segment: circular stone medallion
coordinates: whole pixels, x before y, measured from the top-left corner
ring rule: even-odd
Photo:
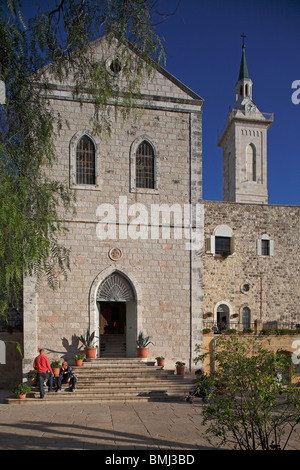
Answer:
[[[119,260],[122,256],[122,251],[118,248],[112,248],[109,252],[109,258],[114,261],[115,261]]]

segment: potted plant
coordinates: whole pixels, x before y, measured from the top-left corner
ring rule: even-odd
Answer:
[[[25,383],[21,383],[13,389],[12,392],[16,394],[17,398],[21,399],[25,399],[27,394],[31,392],[31,387],[29,386]]]
[[[244,328],[243,330],[243,334],[248,335],[252,335],[254,332],[254,330],[250,328]]]
[[[140,358],[147,358],[148,356],[148,346],[149,344],[153,344],[150,340],[150,336],[144,336],[144,332],[140,332],[138,336],[138,338],[136,342],[137,346],[137,356]]]
[[[213,313],[212,312],[208,312],[204,314],[203,317],[205,318],[209,318],[213,317]]]
[[[204,328],[203,330],[203,334],[213,334],[214,332],[209,328]]]
[[[159,357],[156,357],[158,367],[159,366],[164,367],[165,363],[165,358],[162,356],[157,356]]]
[[[221,331],[221,334],[228,335],[236,334],[237,332],[237,330],[236,329],[232,329],[228,328],[230,329],[225,329]]]
[[[96,357],[97,348],[94,344],[94,341],[96,337],[94,332],[90,333],[89,329],[87,329],[85,337],[82,334],[79,338],[79,339],[84,346],[85,348],[85,356],[90,359]]]
[[[30,370],[28,373],[28,378],[31,386],[36,386],[37,384],[37,371],[35,370]]]
[[[266,328],[264,329],[263,329],[261,333],[263,334],[261,335],[265,335],[267,336],[272,335],[272,336],[277,334],[276,331],[276,329],[274,328]]]
[[[61,366],[61,362],[58,360],[54,360],[53,362],[52,360],[51,367],[53,371],[54,376],[57,377],[59,376]]]
[[[220,254],[222,259],[224,260],[228,258],[229,254],[229,252],[227,251],[222,251]]]
[[[83,360],[85,357],[85,355],[81,354],[77,354],[72,357],[75,362],[75,365],[79,367],[83,366],[82,365]]]
[[[176,371],[177,375],[184,375],[184,369],[185,363],[180,361],[177,361],[176,364]]]

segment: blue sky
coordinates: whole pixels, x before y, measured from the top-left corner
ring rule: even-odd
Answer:
[[[300,0],[253,0],[249,1],[221,0],[158,0],[158,6],[161,11],[172,12],[178,4],[176,13],[157,26],[159,33],[164,36],[167,53],[166,69],[205,100],[203,111],[203,198],[207,200],[222,200],[222,149],[217,147],[217,138],[224,125],[229,107],[234,105],[235,95],[234,86],[237,81],[242,51],[242,40],[241,35],[245,32],[246,55],[249,74],[253,82],[253,99],[261,112],[274,113],[274,121],[268,132],[268,184],[270,204],[298,205],[300,201],[300,104],[296,105],[292,103],[291,96],[294,91],[291,87],[294,80],[300,80]]]
[[[270,204],[300,205],[300,104],[296,105],[292,103],[292,83],[296,80],[300,80],[300,0],[157,0],[157,10],[170,13],[176,9],[176,13],[157,25],[157,31],[164,37],[167,54],[166,69],[205,100],[203,112],[203,198],[207,200],[222,200],[222,149],[217,147],[217,139],[224,125],[229,107],[234,105],[235,94],[234,89],[238,76],[242,50],[242,33],[246,34],[246,55],[249,73],[253,83],[253,99],[261,112],[274,113],[274,121],[268,132],[268,184]],[[45,7],[49,1],[22,0],[22,5],[30,15],[31,6],[37,3]]]

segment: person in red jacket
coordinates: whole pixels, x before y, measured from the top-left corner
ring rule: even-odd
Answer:
[[[39,388],[40,394],[40,398],[44,398],[44,387],[43,380],[49,380],[49,386],[48,391],[51,392],[53,387],[53,379],[54,375],[46,355],[44,349],[41,349],[40,352],[39,356],[36,357],[34,361],[33,368],[37,371],[38,377]]]

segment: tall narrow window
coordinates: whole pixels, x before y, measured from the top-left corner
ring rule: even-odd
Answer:
[[[144,188],[155,189],[155,157],[153,148],[148,141],[143,141],[138,147],[136,153],[136,188]]]
[[[255,145],[251,144],[247,146],[246,151],[246,177],[248,181],[256,181],[256,156]]]
[[[264,256],[269,256],[270,254],[270,240],[261,239],[261,254]]]
[[[263,234],[261,238],[257,240],[257,254],[260,256],[274,256],[274,240],[271,240],[269,236],[267,234]]]
[[[76,184],[89,185],[95,185],[96,180],[95,161],[95,147],[93,142],[89,136],[85,135],[82,136],[77,145],[76,152]]]
[[[250,309],[248,307],[244,307],[242,311],[242,324],[243,328],[250,328]]]

